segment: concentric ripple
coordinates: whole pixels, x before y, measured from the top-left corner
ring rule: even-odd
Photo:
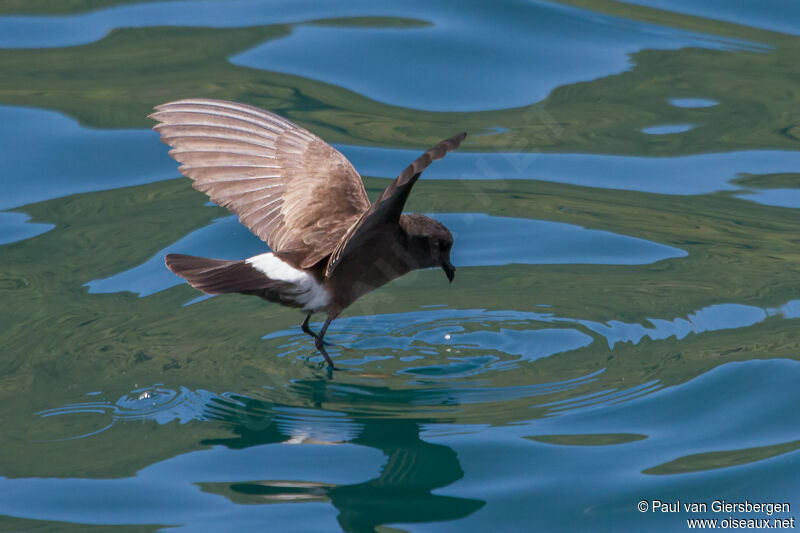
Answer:
[[[556,416],[611,406],[646,396],[665,388],[658,379],[613,385],[608,382],[605,367],[573,368],[565,357],[575,352],[578,357],[603,360],[624,345],[675,340],[716,331],[752,327],[772,317],[792,320],[798,317],[798,301],[792,300],[779,307],[763,308],[738,304],[717,304],[692,312],[686,318],[648,319],[652,327],[613,320],[604,323],[550,313],[475,309],[460,310],[437,306],[413,312],[345,317],[337,320],[326,337],[333,345],[327,349],[341,370],[326,378],[320,372],[322,360],[305,334],[295,327],[271,333],[262,338],[274,357],[287,358],[298,378],[278,387],[265,386],[257,398],[231,392],[217,393],[180,386],[173,389],[160,384],[135,389],[113,401],[99,401],[95,392],[89,401],[38,412],[40,418],[66,417],[77,422],[45,432],[52,440],[75,439],[99,433],[122,421],[149,420],[161,423],[216,420],[251,429],[275,426],[287,437],[286,442],[345,442],[356,433],[351,417],[393,417],[439,419],[457,412],[465,418],[491,419],[512,404],[535,408],[537,416]],[[548,371],[541,375],[536,364],[550,359]],[[307,409],[309,405],[325,405],[320,409]]]
[[[202,390],[192,391],[185,387],[173,390],[157,384],[150,387],[136,388],[113,402],[98,400],[71,404],[35,413],[41,418],[66,417],[74,422],[68,425],[70,430],[77,428],[89,428],[79,434],[61,435],[53,439],[43,440],[60,440],[82,438],[105,431],[121,421],[151,420],[164,424],[177,420],[181,424],[197,419],[205,419],[202,415],[203,408],[215,395]]]

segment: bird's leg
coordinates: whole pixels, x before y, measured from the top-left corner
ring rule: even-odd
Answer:
[[[333,316],[329,315],[326,320],[322,328],[317,336],[316,335],[315,345],[318,350],[325,358],[329,366],[332,370],[336,370],[332,360],[325,350],[324,345],[324,336],[329,326],[333,319]]]
[[[311,314],[308,314],[302,325],[301,324],[302,331],[309,335],[315,339],[317,338],[317,334],[312,331],[309,325],[309,321],[311,317]],[[323,343],[327,346],[336,346],[335,344],[326,341]]]
[[[310,329],[309,325],[309,321],[312,315],[310,312],[306,317],[304,321],[301,326],[303,332],[304,332],[312,337],[316,339],[317,335]]]

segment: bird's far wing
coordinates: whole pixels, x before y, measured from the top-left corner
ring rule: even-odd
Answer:
[[[326,277],[330,276],[333,271],[344,256],[350,251],[359,247],[364,236],[368,234],[370,229],[384,223],[398,223],[408,196],[414,184],[422,173],[433,161],[443,158],[448,152],[456,149],[466,136],[466,132],[443,141],[428,150],[403,171],[382,193],[347,231],[339,242],[329,260],[326,270]]]
[[[192,179],[195,188],[205,193],[216,203],[239,215],[240,221],[278,253],[299,268],[308,268],[330,254],[346,231],[370,205],[360,176],[342,154],[310,132],[275,114],[247,105],[220,100],[188,99],[160,105],[150,117],[160,122],[153,128],[161,134],[162,141],[173,148],[169,154],[180,163],[179,172]]]

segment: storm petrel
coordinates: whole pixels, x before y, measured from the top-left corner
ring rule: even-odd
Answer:
[[[451,283],[456,269],[449,260],[454,237],[440,222],[419,214],[401,213],[413,185],[428,166],[458,146],[467,134],[463,133],[438,143],[401,172],[374,202],[370,203],[359,174],[343,155],[314,134],[273,113],[239,103],[205,99],[188,99],[160,105],[150,117],[160,122],[153,128],[161,134],[162,141],[173,148],[168,153],[181,164],[178,170],[213,201],[239,216],[239,221],[265,242],[271,251],[243,260],[220,260],[177,254],[166,255],[166,266],[197,289],[209,294],[238,293],[253,295],[307,312],[301,330],[315,338],[315,345],[331,368],[335,368],[322,340],[332,320],[359,297],[415,269],[442,267]],[[317,335],[309,328],[309,318],[315,312],[327,312],[327,319]]]

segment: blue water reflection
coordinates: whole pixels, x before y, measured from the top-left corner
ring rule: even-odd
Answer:
[[[714,48],[729,47],[734,44],[686,32],[604,15],[547,2],[511,3],[500,9],[494,4],[459,5],[459,10],[429,9],[425,17],[433,23],[430,27],[398,30],[352,29],[306,26],[297,28],[289,37],[269,42],[230,59],[234,64],[297,75],[342,86],[379,101],[409,108],[443,111],[481,110],[523,106],[543,99],[557,87],[623,72],[632,66],[628,55],[640,49],[674,49],[690,46]],[[464,29],[478,16],[491,31],[469,32]],[[385,60],[390,50],[392,61]]]
[[[448,488],[451,495],[467,498],[480,494],[494,504],[462,521],[458,527],[479,530],[496,528],[511,516],[524,515],[529,522],[546,531],[644,531],[658,523],[659,530],[676,531],[686,529],[686,513],[662,517],[636,511],[634,506],[641,500],[684,501],[710,501],[717,497],[732,501],[788,501],[796,483],[785,473],[796,470],[797,449],[753,464],[743,458],[742,463],[725,468],[706,465],[706,471],[678,473],[665,477],[642,472],[675,459],[701,453],[740,450],[745,457],[748,448],[795,442],[798,416],[793,406],[800,400],[800,392],[791,384],[800,377],[800,364],[790,360],[769,360],[725,364],[679,386],[664,388],[627,402],[606,402],[511,427],[496,427],[478,432],[455,432],[453,428],[432,426],[422,435],[430,441],[450,446],[457,452],[466,473],[462,480]],[[608,446],[564,446],[519,439],[525,436],[554,435],[630,434],[647,436],[643,440]],[[525,472],[535,472],[535,482],[520,483],[519,465],[525,465]],[[616,492],[598,494],[596,488],[607,486],[612,476]],[[743,431],[741,427],[758,427],[765,431]],[[765,411],[764,405],[775,406]]]
[[[178,177],[176,166],[152,130],[96,130],[83,127],[73,120],[58,113],[36,109],[0,106],[0,143],[15,156],[6,160],[2,179],[8,192],[0,198],[0,210],[73,194],[154,182]],[[793,173],[800,167],[800,152],[763,150],[689,155],[667,158],[585,154],[521,153],[482,153],[456,152],[426,170],[425,179],[534,179],[585,186],[684,195],[742,189],[729,182],[741,174]],[[365,176],[394,177],[421,153],[417,150],[338,145],[338,149],[351,160],[358,171]],[[772,193],[766,193],[764,203],[776,202]],[[751,195],[748,199],[759,202],[763,195]]]
[[[0,212],[0,245],[16,242],[31,238],[46,232],[56,227],[51,224],[35,223],[29,222],[30,217],[24,213],[8,212]]]
[[[110,189],[168,179],[176,176],[174,162],[169,157],[155,132],[148,130],[94,130],[79,125],[75,120],[55,112],[29,108],[0,106],[0,145],[5,153],[14,155],[3,159],[2,181],[5,191],[0,197],[0,210],[72,194]]]
[[[690,130],[695,126],[692,124],[664,124],[666,125],[661,125],[646,127],[642,129],[642,132],[651,135],[660,135],[682,133]]]
[[[353,444],[288,446],[277,444],[267,444],[234,451],[220,447],[184,454],[152,465],[138,472],[136,476],[120,479],[0,479],[0,514],[88,524],[179,524],[208,531],[227,529],[233,522],[243,527],[250,525],[258,529],[266,523],[291,523],[297,510],[281,506],[245,506],[236,504],[221,496],[200,490],[196,483],[222,481],[230,482],[262,479],[323,481],[334,485],[358,483],[373,478],[385,460],[379,451]],[[324,504],[310,504],[313,509],[305,508],[304,528],[308,531],[330,531],[336,528],[336,511]]]
[[[401,316],[383,315],[344,318],[337,321],[337,326],[331,330],[331,338],[341,338],[343,342],[364,343],[369,348],[371,342],[377,342],[376,346],[410,349],[418,340],[427,344],[448,345],[459,342],[463,328],[460,322],[472,316],[483,316],[485,320],[507,320],[520,321],[517,325],[532,321],[544,324],[570,324],[580,326],[583,331],[596,334],[604,339],[612,350],[616,344],[627,342],[638,344],[646,337],[654,341],[674,337],[679,340],[690,334],[696,334],[749,327],[760,323],[771,317],[779,317],[790,320],[800,318],[800,300],[792,300],[780,306],[767,308],[731,303],[721,303],[708,306],[690,313],[685,317],[647,318],[650,326],[613,319],[603,322],[575,317],[565,317],[545,312],[485,311],[448,309],[439,311],[419,311],[425,315],[405,314]],[[424,319],[430,326],[430,336],[402,329],[404,324],[414,324]],[[273,333],[263,338],[267,339],[289,336],[305,340],[297,330],[291,329]],[[559,351],[579,348],[583,340],[579,340],[576,345],[566,342]],[[402,338],[383,336],[399,328],[404,333]],[[500,339],[494,338],[493,343],[503,343]],[[378,335],[382,340],[375,340]],[[438,320],[442,325],[436,326]]]
[[[794,406],[800,398],[794,384],[800,376],[800,364],[787,359],[725,364],[677,387],[638,387],[640,393],[621,396],[611,391],[593,401],[576,401],[553,410],[555,415],[510,425],[484,427],[433,423],[381,422],[354,414],[307,410],[309,424],[330,418],[336,421],[324,437],[334,446],[315,444],[304,427],[274,424],[283,407],[232,395],[195,394],[206,403],[205,417],[215,418],[216,405],[240,433],[241,447],[235,438],[218,440],[213,448],[175,456],[142,469],[136,475],[119,479],[0,478],[0,513],[82,523],[180,524],[189,529],[217,527],[224,518],[230,524],[255,524],[255,520],[283,520],[296,524],[296,517],[284,514],[292,505],[247,505],[198,488],[214,483],[290,480],[339,487],[363,483],[388,467],[387,453],[370,434],[404,424],[428,445],[453,450],[458,465],[441,492],[452,498],[491,502],[482,512],[467,515],[458,527],[480,530],[504,524],[504,517],[531,520],[546,529],[636,530],[652,524],[653,517],[633,511],[624,502],[655,498],[669,501],[692,498],[702,501],[710,494],[733,501],[755,497],[783,501],[794,483],[781,471],[791,469],[799,451],[790,451],[759,462],[755,469],[744,459],[741,465],[723,468],[700,464],[702,475],[690,472],[672,474],[668,480],[648,472],[675,459],[706,453],[790,443],[796,439]],[[533,441],[532,437],[554,435],[641,435],[643,439],[613,445],[571,446]],[[339,510],[335,498],[324,498],[320,502],[303,504],[310,528],[336,529],[334,514]],[[618,492],[598,499],[597,486],[605,486],[612,471]],[[536,474],[536,483],[520,479],[520,464]],[[614,528],[595,528],[599,518],[613,522]],[[742,424],[758,427],[759,431],[741,432]],[[714,490],[721,486],[733,487],[720,496]],[[590,512],[573,513],[575,505]],[[536,501],[538,505],[519,505],[523,501]],[[543,504],[553,512],[540,513]],[[674,421],[665,432],[665,421]]]
[[[495,266],[511,264],[611,264],[626,265],[647,264],[666,259],[687,256],[686,252],[677,248],[637,238],[557,222],[492,216],[480,213],[458,214],[448,213],[431,215],[451,229],[457,244],[453,250],[452,261],[460,267],[481,266]],[[143,264],[105,279],[90,281],[87,285],[91,293],[102,293],[128,291],[147,296],[182,283],[181,279],[168,271],[164,265],[164,256],[168,253],[179,253],[226,259],[242,259],[263,253],[267,250],[266,245],[237,221],[236,215],[215,220],[211,225],[195,231],[158,252]],[[529,235],[537,235],[537,239],[529,239]]]
[[[481,213],[441,213],[431,215],[450,229],[456,241],[452,253],[454,264],[461,266],[490,266],[512,264],[598,264],[631,265],[648,264],[670,258],[685,257],[688,253],[677,248],[641,239],[605,231],[588,229],[570,224],[548,221],[492,216]]]
[[[665,10],[689,14],[768,30],[792,34],[800,36],[800,27],[797,23],[800,18],[800,4],[791,0],[738,0],[734,2],[727,0],[705,0],[701,2],[696,0],[625,0],[629,3],[643,5]]]
[[[458,152],[450,155],[426,171],[425,177],[431,179],[535,179],[584,186],[678,195],[694,195],[742,188],[729,182],[742,173],[756,174],[791,173],[800,168],[800,151],[753,150],[725,153],[700,154],[671,157],[653,157],[583,154],[533,153],[478,153]],[[415,157],[417,152],[409,150],[348,146],[337,146],[363,175],[389,177]]]
[[[201,0],[189,1],[146,2],[124,6],[120,6],[67,16],[10,16],[0,17],[0,48],[33,48],[73,46],[93,42],[101,39],[116,28],[134,28],[162,26],[244,27],[258,25],[293,23],[329,17],[358,17],[367,14],[375,16],[399,16],[405,10],[385,4],[378,4],[364,0],[342,4],[327,4],[309,0],[278,0],[266,4],[257,0],[237,0],[227,1]]]
[[[714,99],[700,98],[673,98],[668,101],[672,106],[683,108],[703,108],[716,106],[720,103]]]
[[[747,199],[762,204],[780,207],[795,208],[800,208],[800,189],[785,189],[779,188],[777,189],[767,189],[747,194],[741,194],[737,197]]]
[[[800,291],[792,277],[798,257],[792,224],[800,196],[791,179],[800,167],[792,95],[800,93],[790,51],[798,45],[800,3],[790,0],[652,0],[555,2],[539,0],[439,1],[196,0],[133,2],[64,16],[0,16],[0,44],[9,58],[2,92],[8,101],[58,107],[84,117],[94,101],[129,118],[133,103],[95,54],[135,68],[147,95],[236,94],[248,101],[269,102],[316,127],[340,127],[347,138],[367,138],[372,128],[411,141],[400,106],[453,112],[453,123],[474,124],[485,149],[512,112],[458,113],[531,104],[551,94],[553,117],[537,106],[517,139],[500,138],[507,150],[582,150],[586,153],[470,152],[470,141],[426,171],[423,180],[446,179],[459,198],[451,203],[444,193],[432,203],[440,211],[481,210],[490,195],[492,213],[520,213],[553,210],[564,223],[463,212],[435,213],[456,235],[453,261],[465,275],[449,287],[439,271],[429,295],[411,300],[402,282],[420,290],[426,279],[407,279],[358,301],[329,328],[330,351],[342,371],[327,375],[311,339],[289,321],[303,316],[251,298],[256,316],[224,312],[237,296],[180,308],[185,288],[145,298],[94,295],[129,291],[145,297],[185,282],[165,269],[163,255],[172,252],[237,259],[264,252],[266,246],[230,215],[193,230],[144,221],[155,210],[171,218],[167,189],[200,221],[221,215],[188,180],[104,195],[86,194],[178,178],[177,165],[147,125],[138,130],[95,130],[53,110],[0,106],[0,259],[3,419],[0,530],[87,529],[89,524],[195,531],[261,530],[312,531],[684,531],[686,517],[636,512],[637,501],[790,500],[798,493],[800,366],[797,361]],[[387,134],[385,146],[338,145],[362,175],[392,178],[422,151],[397,149]],[[208,71],[181,71],[182,50],[166,44],[170,26],[236,28],[192,43],[199,62],[211,48],[242,51],[228,58],[208,55]],[[91,63],[50,82],[48,64],[61,53]],[[174,62],[142,66],[135,37],[145,38]],[[284,24],[282,37],[257,44],[252,26]],[[516,179],[560,183],[532,199]],[[28,56],[40,62],[18,73],[12,65]],[[29,8],[70,9],[47,0]],[[53,53],[9,48],[68,47]],[[72,7],[118,3],[78,0]],[[662,243],[631,237],[660,233]],[[79,194],[83,196],[41,205],[30,204]],[[452,115],[433,115],[436,129]],[[701,198],[664,198],[660,195],[709,195]],[[601,127],[574,128],[584,119]],[[631,3],[673,11],[640,10]],[[384,181],[369,179],[371,194]],[[37,71],[36,89],[24,86]],[[228,80],[216,68],[237,73]]]

